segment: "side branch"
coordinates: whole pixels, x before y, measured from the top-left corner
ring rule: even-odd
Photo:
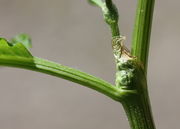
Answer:
[[[104,95],[108,96],[113,99],[119,101],[120,97],[120,92],[116,87],[109,83],[103,80],[88,74],[69,67],[58,64],[50,61],[35,57],[31,58],[33,59],[18,57],[20,58],[6,57],[0,56],[0,65],[2,66],[6,66],[22,68],[27,69],[34,71],[45,73],[51,75],[68,80],[85,86],[89,88],[93,89],[104,94]]]

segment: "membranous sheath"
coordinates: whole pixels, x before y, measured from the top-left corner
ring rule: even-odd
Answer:
[[[116,62],[116,70],[117,68],[116,77],[116,86],[122,89],[130,90],[136,88],[132,85],[134,84],[134,80],[136,73],[137,66],[136,63],[136,58],[131,56],[130,52],[129,51],[124,45],[125,37],[121,36],[119,37],[114,37],[112,40],[112,44],[113,52]]]
[[[123,52],[127,51],[125,52],[129,53],[128,49],[124,47],[124,45],[123,44],[126,38],[123,36],[116,36],[118,37],[113,37],[112,42],[113,53],[116,60],[116,61],[119,60],[123,53]]]

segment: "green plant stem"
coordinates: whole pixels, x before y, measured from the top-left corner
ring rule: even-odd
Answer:
[[[136,59],[139,64],[142,64],[142,71],[135,79],[138,83],[133,85],[136,85],[137,95],[134,95],[130,97],[128,97],[121,102],[122,103],[128,117],[128,119],[132,129],[155,129],[155,125],[153,119],[151,111],[151,108],[148,94],[147,83],[146,79],[147,67],[148,60],[149,46],[152,20],[154,3],[155,0],[138,0],[138,5],[136,15],[136,20],[134,28],[134,33],[132,43],[132,48],[131,53]]]
[[[105,81],[93,76],[79,71],[75,69],[71,68],[46,60],[40,58],[34,57],[32,59],[26,58],[28,59],[24,58],[18,57],[20,58],[6,57],[0,56],[0,65],[2,66],[6,66],[22,68],[40,72],[44,73],[58,77],[80,84],[95,90],[104,94],[117,101],[119,101],[121,97],[119,89],[116,88],[116,87],[109,83]]]
[[[120,32],[118,24],[119,17],[118,12],[118,10],[115,5],[112,1],[113,0],[104,0],[106,1],[98,0],[87,0],[94,5],[95,5],[101,8],[103,13],[104,20],[109,26],[111,30],[112,37],[115,37],[120,36]]]
[[[112,1],[113,0],[105,0],[106,6],[108,10],[108,15],[104,14],[108,17],[106,18],[105,19],[105,20],[109,25],[111,29],[112,38],[113,37],[115,37],[120,36],[120,32],[118,24],[119,17],[118,12],[118,10],[115,5]]]
[[[138,60],[143,64],[145,73],[146,73],[147,69],[149,48],[150,37],[151,33],[152,19],[153,15],[154,5],[155,0],[138,0],[138,5],[136,13],[136,19],[134,27],[133,37],[132,44],[132,50],[131,52],[133,56],[137,57]]]

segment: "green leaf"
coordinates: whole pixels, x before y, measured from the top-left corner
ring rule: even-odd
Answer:
[[[12,44],[8,42],[8,41],[2,38],[0,38],[0,57],[10,57],[17,58],[19,57],[32,58],[32,55],[31,54],[22,43],[16,43]]]
[[[19,43],[21,43],[28,49],[32,47],[31,40],[30,36],[26,34],[20,34],[11,39],[10,43],[14,44]]]

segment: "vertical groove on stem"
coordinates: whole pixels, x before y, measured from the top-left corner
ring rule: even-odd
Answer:
[[[137,100],[135,99],[136,97],[133,98],[133,99],[125,101],[126,102],[122,103],[128,117],[129,122],[132,129],[155,129],[155,127],[153,119],[150,118],[152,118],[151,113],[149,106],[149,104],[146,100],[144,101],[140,101],[138,100],[142,98],[137,98]]]

